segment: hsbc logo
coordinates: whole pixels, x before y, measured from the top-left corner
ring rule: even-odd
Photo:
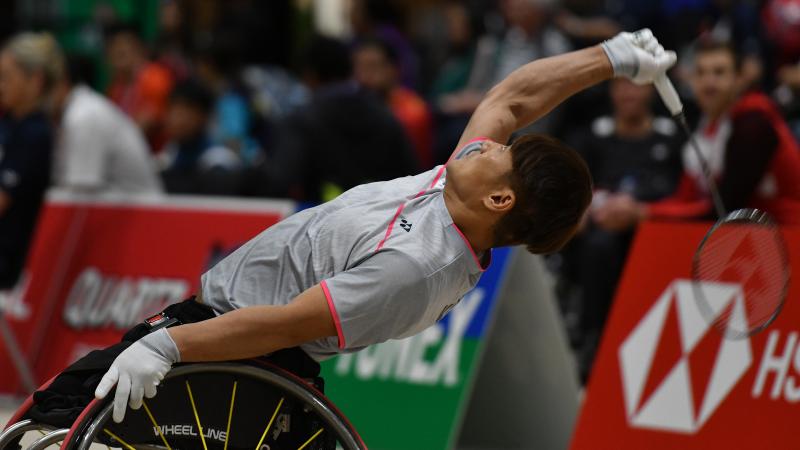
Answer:
[[[723,402],[752,364],[753,356],[750,339],[731,340],[722,338],[700,311],[695,298],[694,282],[689,280],[676,280],[671,283],[622,344],[618,351],[627,421],[633,427],[689,434],[698,432]],[[732,308],[728,324],[741,328],[745,322],[744,294],[739,284],[723,283],[702,283],[700,287],[714,314],[718,315],[728,308]]]

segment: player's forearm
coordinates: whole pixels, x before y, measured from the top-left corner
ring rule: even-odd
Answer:
[[[206,321],[178,326],[168,330],[180,353],[182,362],[203,361],[214,361],[250,358],[299,344],[292,337],[294,333],[281,323],[286,322],[283,306],[254,306],[233,311]]]
[[[580,91],[612,77],[613,70],[608,58],[600,46],[589,48],[531,62],[516,70],[492,89],[476,111],[477,116],[482,109],[492,111],[497,127],[503,128],[498,134],[510,134],[543,116],[569,97]]]
[[[316,285],[301,293],[287,305],[272,305],[252,306],[232,311],[206,321],[174,327],[168,330],[180,354],[181,362],[230,360],[256,357],[282,349],[296,346],[316,339],[338,335],[324,292],[320,285]]]

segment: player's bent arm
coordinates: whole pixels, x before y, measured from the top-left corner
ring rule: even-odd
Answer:
[[[213,361],[240,359],[256,357],[282,349],[293,347],[312,340],[337,335],[335,325],[323,291],[319,284],[299,294],[290,304],[279,306],[254,306],[235,310],[206,321],[178,326],[167,330],[178,348],[182,362]]]
[[[470,140],[480,136],[486,137],[500,143],[506,143],[513,132],[528,125],[546,114],[573,94],[612,77],[614,72],[608,57],[600,46],[596,46],[552,57],[540,59],[522,66],[490,90],[471,117],[470,121],[462,136],[457,148],[460,148]]]

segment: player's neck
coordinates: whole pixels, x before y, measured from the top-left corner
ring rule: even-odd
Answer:
[[[454,223],[468,242],[472,249],[477,254],[483,253],[492,247],[493,243],[492,227],[487,225],[487,221],[485,217],[478,213],[459,197],[457,192],[446,184],[443,194],[445,205]]]

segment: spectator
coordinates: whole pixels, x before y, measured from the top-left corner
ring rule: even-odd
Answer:
[[[392,49],[396,57],[400,83],[409,88],[417,87],[418,67],[418,60],[415,52],[408,39],[399,28],[401,17],[398,5],[401,4],[394,0],[354,0],[351,5],[350,15],[351,24],[357,45],[361,40],[367,40],[377,38],[387,43]]]
[[[56,115],[60,124],[58,144],[54,157],[54,185],[64,188],[102,192],[158,193],[162,190],[147,142],[135,123],[110,101],[84,84],[81,73],[81,61],[71,58],[63,77],[55,84],[52,99]]]
[[[480,39],[476,52],[476,57],[471,74],[468,88],[442,98],[439,103],[443,112],[450,114],[470,114],[476,108],[486,91],[516,69],[533,60],[556,55],[569,51],[570,47],[568,40],[551,22],[555,0],[501,0],[500,4],[507,26],[500,38],[488,35]],[[551,130],[558,115],[552,113],[523,132],[546,131]]]
[[[188,77],[191,71],[191,65],[187,55],[192,40],[191,31],[188,23],[187,10],[191,8],[191,2],[181,2],[177,0],[162,0],[159,5],[158,23],[159,29],[155,47],[157,51],[157,61],[170,72],[174,80],[182,80]]]
[[[305,201],[327,200],[345,190],[370,180],[385,180],[415,173],[418,166],[401,126],[383,104],[372,95],[361,91],[351,79],[352,68],[347,48],[337,41],[319,37],[312,41],[304,57],[304,78],[314,94],[311,103],[290,115],[280,126],[274,149],[260,169],[253,174],[250,192],[261,195],[286,196]]]
[[[0,288],[11,288],[16,282],[22,269],[38,214],[49,182],[53,139],[49,122],[42,108],[47,94],[64,69],[58,45],[51,35],[43,33],[22,33],[12,38],[5,46],[0,54],[0,102],[6,114],[0,120],[0,200]]]
[[[403,87],[400,83],[398,61],[395,53],[389,44],[379,40],[369,40],[361,43],[354,52],[353,56],[355,77],[361,86],[377,94],[388,106],[395,116],[403,126],[416,151],[419,162],[425,167],[433,167],[432,146],[432,119],[426,103],[422,98],[410,89]]]
[[[116,104],[138,124],[145,134],[153,151],[158,152],[164,144],[163,127],[164,114],[169,93],[173,82],[169,71],[160,65],[148,60],[146,49],[136,29],[127,25],[117,25],[106,30],[106,53],[111,72],[111,83],[108,89],[108,94],[112,101]]]
[[[740,67],[738,55],[732,46],[714,41],[699,43],[696,50],[692,86],[703,115],[698,128],[694,135],[717,183],[723,203],[728,210],[749,207],[765,210],[781,224],[800,224],[800,148],[777,109],[763,93],[754,90],[739,96],[737,88]],[[618,218],[604,225],[608,229],[625,228],[646,217],[679,219],[706,218],[713,216],[713,209],[698,159],[687,145],[683,151],[684,173],[676,193],[667,199],[651,204],[640,203],[626,195],[612,197],[606,203],[608,214]]]
[[[603,215],[602,198],[609,193],[623,192],[640,201],[654,201],[670,195],[674,190],[681,172],[680,149],[675,127],[670,118],[654,117],[652,111],[653,89],[650,85],[638,86],[624,78],[611,81],[610,89],[613,117],[603,116],[596,119],[588,129],[579,131],[569,139],[571,146],[581,152],[588,164],[595,184],[595,196],[593,206],[597,212],[589,221],[581,234],[570,247],[566,255],[575,279],[581,289],[580,335],[582,339],[578,362],[581,375],[584,381],[588,375],[596,348],[633,235],[632,229],[608,231],[597,225],[613,219]]]
[[[240,184],[241,168],[240,160],[234,151],[226,147],[215,144],[209,134],[208,129],[214,102],[213,94],[206,86],[195,80],[189,79],[177,84],[170,95],[166,118],[166,133],[168,140],[163,153],[160,157],[163,169],[162,175],[167,191],[173,193],[187,193],[225,195],[232,195],[237,193]]]
[[[660,31],[664,35],[666,48],[673,48],[690,60],[692,47],[698,38],[731,43],[740,56],[741,66],[737,80],[738,88],[743,91],[759,85],[762,81],[764,64],[763,59],[765,55],[757,2],[738,0],[690,0],[688,1],[662,1],[662,15]],[[677,75],[688,81],[691,75],[686,73],[681,64],[677,68]]]
[[[443,95],[461,90],[467,87],[475,56],[475,48],[478,36],[474,22],[467,7],[464,3],[451,0],[442,6],[442,11],[446,36],[446,55],[441,63],[431,87],[430,93],[433,98],[437,98]]]
[[[762,25],[771,54],[773,66],[778,69],[796,64],[800,59],[800,13],[800,0],[766,0],[762,14]]]
[[[564,7],[555,15],[554,20],[559,27],[570,39],[576,48],[595,44],[601,41],[611,38],[622,30],[619,25],[610,15],[603,1],[582,1],[562,2]],[[571,6],[579,11],[570,10]]]
[[[250,136],[251,117],[247,98],[244,89],[238,79],[239,63],[236,53],[236,45],[235,40],[225,40],[218,36],[214,43],[198,51],[194,58],[197,76],[207,86],[211,89],[215,97],[210,125],[210,137],[214,142],[236,151],[245,162],[252,163],[258,155],[259,149],[256,143]]]
[[[464,108],[452,101],[461,98],[454,93],[473,90],[478,87],[474,85],[473,67],[477,56],[478,41],[480,36],[477,21],[472,19],[465,3],[456,1],[449,1],[443,6],[442,10],[447,39],[446,54],[439,64],[430,91],[431,102],[435,113],[434,154],[434,163],[443,163],[449,158],[471,116],[472,102]]]

